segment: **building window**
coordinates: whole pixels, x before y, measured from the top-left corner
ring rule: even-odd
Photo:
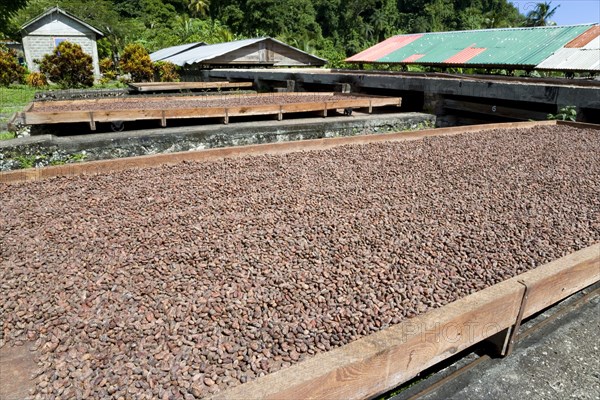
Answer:
[[[54,47],[56,47],[62,42],[66,41],[66,39],[64,38],[54,38]]]

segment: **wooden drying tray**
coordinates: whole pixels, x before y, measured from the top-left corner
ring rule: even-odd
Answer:
[[[216,394],[212,399],[362,399],[375,397],[414,377],[431,366],[493,335],[506,347],[519,327],[521,320],[530,316],[595,283],[600,280],[600,242],[591,246],[440,307],[330,351],[322,353],[290,367]],[[453,135],[504,128],[530,128],[538,126],[566,125],[588,129],[600,129],[599,125],[554,121],[539,121],[445,128],[422,131],[265,144],[166,154],[162,154],[13,171],[0,172],[0,183],[15,183],[61,176],[71,176],[113,172],[133,168],[143,168],[174,164],[187,160],[206,161],[254,155],[281,154],[297,151],[320,150],[344,145],[417,140],[428,137]]]
[[[372,96],[335,93],[337,98],[333,98],[334,93],[272,93],[236,95],[210,96],[210,100],[232,100],[232,104],[218,107],[196,107],[188,108],[175,106],[177,102],[183,103],[195,100],[207,100],[208,96],[164,97],[156,97],[140,99],[132,98],[56,101],[50,102],[54,106],[64,106],[66,110],[56,111],[35,111],[36,102],[28,105],[24,112],[18,113],[13,120],[13,124],[31,125],[88,122],[92,130],[96,130],[96,122],[118,122],[144,120],[159,120],[162,127],[166,127],[168,119],[200,118],[222,118],[225,124],[229,123],[229,118],[234,116],[277,115],[278,120],[282,120],[284,114],[291,113],[321,111],[323,118],[327,116],[328,110],[360,108],[367,108],[371,114],[373,107],[390,106],[401,106],[401,98],[395,97]],[[114,110],[98,110],[98,105],[103,103],[140,103],[140,109]],[[234,102],[253,97],[268,97],[273,98],[273,104],[253,105],[236,105]],[[164,102],[171,106],[161,109],[144,108],[143,103],[147,104],[154,102]],[[278,102],[277,97],[297,97],[300,101],[293,103]],[[302,97],[315,96],[322,96],[324,101],[301,101]],[[78,106],[79,110],[70,111],[69,107]],[[80,109],[88,107],[85,111]]]
[[[189,90],[216,89],[228,89],[247,88],[253,86],[253,82],[239,82],[218,81],[214,82],[157,82],[135,83],[129,83],[128,86],[135,91],[140,92],[153,92],[166,91]]]

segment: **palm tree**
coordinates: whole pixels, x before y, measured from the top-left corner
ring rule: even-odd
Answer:
[[[191,12],[193,16],[206,16],[208,13],[210,6],[210,0],[188,0],[188,8]]]
[[[545,2],[541,3],[537,3],[534,9],[530,11],[527,15],[527,20],[526,22],[527,26],[540,26],[555,25],[557,24],[549,19],[555,14],[555,13],[560,5],[553,8],[551,8],[552,2]]]

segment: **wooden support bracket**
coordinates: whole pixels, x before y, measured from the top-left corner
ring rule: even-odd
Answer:
[[[228,124],[229,122],[229,111],[226,107],[225,112],[224,120],[223,122],[224,124]]]
[[[166,127],[167,125],[166,119],[166,115],[165,110],[162,110],[161,117],[161,127]]]
[[[326,103],[324,103],[323,116],[323,117],[327,117],[327,112],[328,104]]]
[[[90,122],[90,129],[94,131],[95,129],[96,131],[96,126],[94,118],[93,112],[89,112]]]
[[[283,108],[280,104],[279,108],[278,119],[278,121],[282,121],[283,117]]]

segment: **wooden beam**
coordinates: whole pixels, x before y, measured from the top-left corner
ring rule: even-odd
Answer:
[[[357,98],[327,101],[323,103],[319,102],[278,103],[276,100],[273,104],[255,105],[230,106],[226,116],[224,107],[197,107],[153,109],[101,110],[78,111],[28,112],[24,113],[28,125],[85,122],[90,121],[90,112],[93,112],[95,122],[132,121],[157,119],[166,124],[166,119],[173,118],[204,118],[241,116],[248,115],[276,115],[280,113],[320,111],[324,109],[323,115],[327,116],[327,109],[348,108],[362,108],[372,106],[397,105],[402,100],[397,97],[378,98],[368,98]],[[172,105],[182,99],[172,99],[167,103]],[[304,94],[296,97],[301,98],[307,95]],[[100,101],[104,102],[107,99],[100,99],[96,104]]]
[[[404,132],[346,137],[328,138],[253,145],[159,154],[107,160],[92,161],[80,163],[0,172],[0,183],[15,183],[61,176],[72,176],[114,172],[132,168],[143,168],[174,164],[186,161],[210,161],[252,155],[283,154],[298,151],[322,150],[349,144],[361,144],[418,140],[425,137],[444,136],[450,136],[472,132],[480,132],[497,129],[526,128],[557,125],[557,121],[537,121],[533,122],[517,122],[453,127]]]
[[[136,83],[127,84],[133,89],[140,92],[157,91],[172,91],[179,90],[210,89],[233,88],[239,88],[252,87],[254,82],[239,82],[217,81],[215,82],[158,82]]]
[[[89,112],[89,117],[90,129],[93,130],[91,131],[96,130],[96,126],[94,118],[94,114],[93,112]]]
[[[463,101],[448,99],[444,99],[443,103],[443,107],[449,109],[472,112],[509,118],[525,120],[533,119],[540,120],[547,120],[547,113],[536,111],[524,110],[524,109],[502,106]]]
[[[529,295],[523,316],[529,316],[600,280],[600,243],[589,247],[458,300],[454,302],[328,352],[319,354],[301,363],[214,395],[212,399],[250,398],[255,399],[364,399],[383,393],[412,378],[425,369],[514,324],[518,316],[524,289],[523,282],[527,286]]]

